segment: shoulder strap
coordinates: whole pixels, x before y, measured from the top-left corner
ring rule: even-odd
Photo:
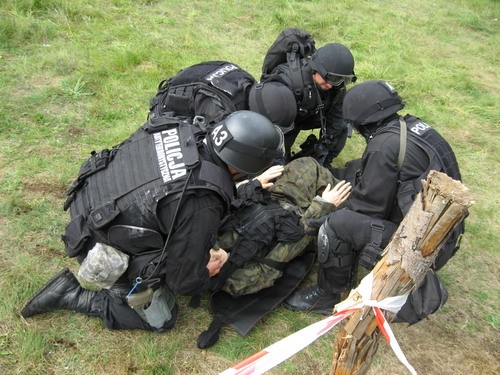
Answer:
[[[398,158],[398,170],[401,170],[405,156],[406,152],[407,140],[407,127],[406,122],[402,119],[400,118],[399,122],[400,122],[401,129],[400,136],[400,146]]]
[[[298,97],[298,96],[302,95],[303,86],[304,86],[303,78],[301,68],[301,61],[299,53],[299,43],[294,43],[292,47],[292,51],[287,54],[287,60],[291,73],[294,94]]]

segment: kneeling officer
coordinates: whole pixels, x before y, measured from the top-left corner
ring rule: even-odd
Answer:
[[[99,317],[108,329],[139,329],[162,332],[171,329],[175,324],[178,308],[173,294],[196,295],[209,288],[210,277],[216,275],[227,258],[223,250],[212,251],[220,223],[227,213],[234,195],[233,177],[238,174],[252,175],[260,173],[283,155],[283,133],[265,117],[252,111],[237,111],[228,116],[203,137],[195,136],[193,126],[176,118],[164,116],[150,120],[128,139],[112,149],[94,153],[82,166],[78,177],[69,190],[65,208],[70,209],[71,217],[63,238],[68,256],[77,258],[80,264],[79,277],[102,288],[98,291],[84,289],[68,269],[64,269],[35,294],[20,313],[25,318],[53,310],[67,309]]]

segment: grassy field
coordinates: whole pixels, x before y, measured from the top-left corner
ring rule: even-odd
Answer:
[[[18,313],[30,296],[64,265],[77,272],[77,262],[66,257],[60,238],[69,215],[63,211],[64,193],[90,151],[109,147],[122,141],[146,120],[149,99],[155,94],[158,82],[185,67],[201,61],[222,59],[237,63],[258,78],[265,51],[284,27],[302,27],[313,33],[318,47],[333,40],[348,45],[354,53],[359,81],[384,78],[396,86],[407,103],[406,110],[436,127],[455,148],[465,183],[477,201],[471,210],[461,250],[440,273],[449,291],[449,301],[440,312],[415,326],[393,325],[402,349],[419,374],[459,375],[500,373],[499,296],[499,153],[499,30],[500,2],[489,0],[340,1],[324,0],[182,1],[140,0],[1,0],[0,13],[0,374],[216,374],[284,337],[320,319],[314,315],[295,313],[279,308],[245,338],[226,327],[216,346],[203,351],[196,348],[196,338],[211,322],[206,296],[199,309],[189,309],[187,299],[180,298],[181,311],[175,331],[163,335],[136,331],[111,331],[104,328],[100,320],[69,312],[57,312],[23,320]],[[268,373],[276,374],[326,374],[329,370],[336,329]],[[382,342],[369,374],[404,374],[408,373],[386,344]],[[355,135],[335,162],[337,166],[361,154],[365,141]]]

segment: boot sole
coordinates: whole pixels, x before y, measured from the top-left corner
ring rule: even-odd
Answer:
[[[300,309],[287,304],[284,301],[281,305],[287,309],[292,311],[296,311],[306,313],[315,313],[327,316],[329,316],[333,314],[333,306],[332,309],[324,310],[326,309],[314,309],[314,308],[307,310]]]
[[[45,292],[47,288],[51,287],[53,283],[57,280],[63,275],[68,275],[68,274],[74,277],[74,276],[68,268],[64,268],[64,269],[60,271],[50,280],[40,289],[36,292],[34,296],[26,303],[24,307],[21,311],[21,316],[22,314],[23,318],[28,318],[38,314],[26,315],[24,312],[26,308],[44,292]]]

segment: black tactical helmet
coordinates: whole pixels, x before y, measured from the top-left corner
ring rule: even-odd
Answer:
[[[404,103],[392,85],[385,81],[381,80],[371,80],[356,85],[347,91],[343,103],[343,116],[346,121],[350,123],[359,131],[361,126],[376,123],[396,113],[404,107]]]
[[[276,82],[258,83],[252,87],[249,93],[249,109],[263,115],[276,125],[286,134],[294,128],[294,123],[297,112],[297,108],[294,95],[290,89],[283,84]]]
[[[343,82],[347,83],[356,81],[356,77],[354,71],[354,59],[350,50],[345,46],[339,43],[330,43],[320,48],[312,55],[309,63],[312,69],[321,75],[322,78],[330,84],[334,86],[340,86]]]
[[[223,162],[237,170],[239,172],[251,175],[257,174],[271,166],[274,160],[283,157],[283,135],[282,131],[263,115],[252,111],[243,110],[232,113],[222,121],[215,125],[208,136],[212,147],[216,154]]]

